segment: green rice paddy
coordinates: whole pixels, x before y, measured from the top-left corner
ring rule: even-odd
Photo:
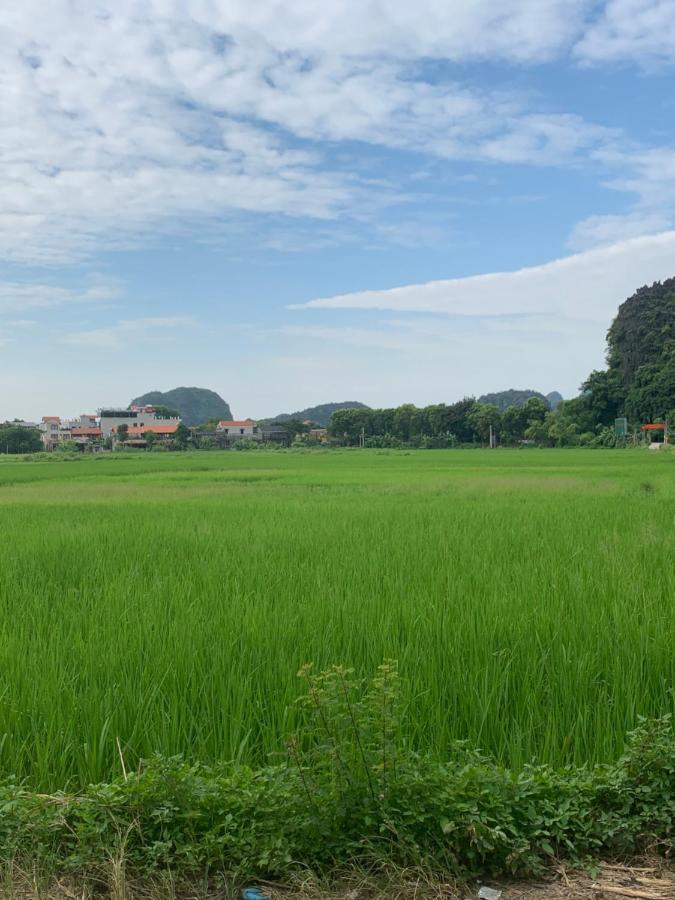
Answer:
[[[387,451],[125,454],[68,461],[0,461],[0,775],[15,774],[37,787],[55,790],[107,778],[157,751],[208,761],[230,759],[257,764],[284,750],[284,736],[294,727],[300,665],[344,663],[369,676],[384,658],[397,658],[404,683],[410,743],[442,756],[458,737],[517,767],[533,759],[556,764],[614,760],[639,716],[673,712],[675,656],[675,455],[642,451]]]

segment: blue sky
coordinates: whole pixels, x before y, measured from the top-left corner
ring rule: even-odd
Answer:
[[[675,5],[669,0],[466,0],[375,3],[361,0],[244,3],[240,0],[97,0],[91,3],[30,0],[0,16],[0,419],[89,412],[149,390],[194,384],[219,391],[237,415],[263,416],[331,400],[358,399],[373,405],[439,402],[514,386],[573,395],[590,369],[603,365],[604,335],[619,303],[639,285],[675,274]]]

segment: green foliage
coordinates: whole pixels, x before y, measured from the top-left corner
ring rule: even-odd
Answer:
[[[233,442],[233,449],[237,451],[259,450],[260,446],[259,442],[250,437],[242,437]]]
[[[501,424],[502,418],[498,407],[492,404],[488,404],[476,402],[470,411],[467,416],[467,422],[472,430],[482,441],[487,442],[491,428],[495,437],[498,435],[501,429]]]
[[[291,413],[281,414],[269,419],[262,421],[265,423],[287,425],[291,420],[301,422],[310,421],[321,427],[327,427],[330,421],[332,414],[343,409],[370,409],[366,405],[356,401],[345,401],[322,404]]]
[[[652,366],[673,365],[671,355],[675,347],[675,277],[639,289],[620,306],[617,315],[608,332],[608,361],[610,370],[618,372],[626,389],[630,388],[642,366]]]
[[[271,425],[278,425],[284,427],[289,433],[293,439],[300,435],[307,435],[311,426],[306,424],[301,420],[297,418],[288,418],[281,420],[272,422]]]
[[[600,425],[607,426],[612,425],[615,419],[622,414],[625,402],[625,392],[623,383],[619,372],[612,369],[604,371],[593,371],[581,386],[582,392],[579,405],[579,423],[582,428],[585,423],[590,427]]]
[[[117,428],[116,434],[116,438],[119,443],[123,443],[127,441],[129,437],[129,431],[127,423],[121,423]]]
[[[673,414],[675,405],[675,340],[669,353],[665,351],[658,361],[644,364],[638,368],[627,393],[625,408],[626,415],[634,422],[657,422],[667,419],[675,431],[675,418]]]
[[[41,451],[43,447],[40,433],[38,429],[14,425],[10,423],[6,423],[0,426],[0,454],[15,454],[32,453]]]
[[[550,409],[547,399],[544,395],[537,391],[527,389],[523,390],[511,389],[483,395],[478,398],[478,402],[486,404],[494,405],[502,412],[511,407],[523,407],[528,400],[535,398],[541,401],[546,405],[546,409]]]
[[[146,441],[147,449],[152,450],[158,439],[157,433],[152,431],[146,431],[143,436],[144,440]]]
[[[582,386],[583,407],[580,411],[585,419],[581,426],[611,425],[615,418],[624,414],[635,424],[659,420],[670,413],[675,395],[675,278],[639,289],[621,305],[608,333],[607,371],[593,372]]]
[[[186,426],[196,426],[209,420],[231,419],[232,415],[229,405],[215,392],[207,389],[192,387],[180,387],[166,392],[152,391],[134,399],[130,405],[150,405],[168,408],[170,410],[177,410]]]
[[[78,445],[74,440],[68,439],[59,442],[54,449],[54,452],[61,453],[72,453],[78,450]]]
[[[588,768],[529,765],[518,771],[506,769],[465,744],[456,743],[444,761],[414,752],[406,743],[397,665],[388,661],[369,683],[356,678],[352,670],[338,665],[315,675],[308,665],[299,672],[305,684],[300,727],[287,743],[287,758],[278,764],[254,770],[237,764],[207,766],[156,756],[138,769],[110,783],[90,786],[81,795],[50,798],[28,793],[11,780],[0,787],[0,858],[28,858],[63,871],[85,871],[122,851],[128,868],[141,874],[169,868],[177,874],[225,871],[237,875],[283,877],[300,867],[321,871],[352,862],[390,863],[463,876],[540,874],[553,859],[576,863],[608,855],[637,853],[647,846],[671,847],[675,814],[675,740],[669,717],[641,722],[629,736],[624,754],[615,763]]]
[[[422,408],[410,404],[388,409],[341,409],[334,413],[329,424],[329,433],[333,439],[347,446],[358,446],[363,433],[366,447],[412,447],[435,448],[454,446],[458,443],[472,442],[475,432],[469,423],[468,416],[476,402],[470,397],[451,405],[439,404]]]
[[[549,412],[549,407],[546,401],[538,397],[531,397],[522,405],[509,407],[504,411],[501,421],[501,431],[502,443],[513,444],[525,439],[527,429],[545,421]]]
[[[178,425],[174,434],[173,443],[174,448],[178,450],[187,450],[190,439],[190,432],[187,426],[182,422],[178,424]]]

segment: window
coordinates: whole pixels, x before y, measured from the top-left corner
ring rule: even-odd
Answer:
[[[240,429],[240,434],[244,435],[243,434],[245,433],[245,429],[243,428]]]

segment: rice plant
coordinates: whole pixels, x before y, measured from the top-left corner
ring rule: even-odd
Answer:
[[[274,760],[297,723],[298,670],[309,661],[319,668],[342,663],[369,677],[386,658],[398,660],[409,745],[443,757],[456,739],[465,740],[513,767],[535,760],[556,764],[613,761],[640,716],[672,713],[675,658],[675,456],[626,451],[499,451],[189,453],[120,455],[71,461],[0,461],[0,770],[50,790],[111,777],[157,751],[207,762],[233,759],[255,765]]]

